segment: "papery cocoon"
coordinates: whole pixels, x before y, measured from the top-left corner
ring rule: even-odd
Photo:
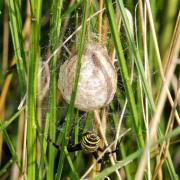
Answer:
[[[84,53],[81,60],[81,67],[78,85],[75,103],[75,107],[81,110],[86,111],[92,111],[103,107],[110,103],[113,98],[116,91],[117,81],[117,73],[113,64],[108,54],[106,49],[99,44],[95,43],[87,43],[85,47]],[[61,92],[63,97],[68,104],[71,97],[73,77],[75,73],[76,67],[77,55],[75,55],[65,62],[60,68],[58,84],[58,88],[59,88]]]

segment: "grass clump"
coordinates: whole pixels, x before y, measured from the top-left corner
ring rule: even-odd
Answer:
[[[90,1],[64,1],[56,0],[50,2],[34,1],[36,0],[18,2],[10,0],[0,3],[0,23],[3,30],[0,40],[1,41],[0,84],[0,161],[1,165],[0,174],[2,179],[10,178],[15,179],[21,178],[26,179],[82,179],[86,178],[97,179],[108,177],[112,179],[178,179],[179,151],[178,147],[180,130],[179,106],[180,102],[179,61],[178,57],[180,44],[180,14],[178,14],[178,1],[174,0],[172,7],[164,5],[172,2],[169,0],[156,2],[147,0],[142,2],[141,0],[132,2],[119,0],[115,1],[108,0]],[[76,97],[81,66],[81,61],[87,41],[97,42],[106,47],[118,74],[117,90],[113,101],[106,107],[90,112],[83,112],[74,107]],[[68,105],[63,99],[57,87],[59,68],[66,60],[75,54],[77,55],[77,66],[74,78],[70,104]],[[68,153],[69,147],[80,142],[83,134],[89,130],[93,130],[98,132],[106,149],[102,154],[102,161],[98,164],[91,154],[87,154],[80,151]],[[52,141],[60,146],[60,151],[55,148]],[[116,150],[116,152],[107,156],[106,152]]]

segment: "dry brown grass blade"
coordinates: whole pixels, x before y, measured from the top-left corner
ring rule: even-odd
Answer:
[[[152,13],[150,4],[149,0],[146,0],[147,9],[149,21],[152,34],[153,40],[154,45],[157,58],[159,69],[161,77],[163,83],[166,84],[165,81],[166,83],[166,81],[163,68],[161,59],[160,52],[158,44],[158,41],[156,35],[154,23]],[[167,92],[168,99],[172,108],[174,105],[172,97],[168,88],[169,87],[165,85],[165,88]],[[180,125],[180,118],[178,113],[176,109],[175,112],[175,116],[179,125]]]
[[[100,44],[102,40],[102,17],[103,11],[102,13],[103,4],[103,0],[100,0],[99,3],[99,10],[101,11],[98,16],[98,40]]]
[[[164,142],[161,146],[161,149],[160,150],[158,162],[157,161],[156,165],[152,179],[155,180],[156,177],[159,172],[159,171],[167,157],[168,150],[170,145],[170,139],[168,139],[168,140]],[[174,107],[172,108],[170,116],[168,122],[166,129],[166,131],[165,135],[166,135],[172,131],[174,123],[174,116],[175,110],[177,106],[178,100],[180,97],[180,82],[179,80],[179,85],[176,95],[174,103]]]
[[[160,116],[162,112],[165,102],[167,95],[167,91],[166,87],[168,87],[171,81],[175,68],[177,64],[176,63],[178,57],[180,44],[180,35],[179,37],[180,31],[180,13],[179,13],[174,33],[171,44],[171,49],[169,52],[169,57],[168,55],[169,61],[169,67],[166,73],[165,77],[166,81],[163,82],[163,86],[162,86],[160,95],[158,100],[157,105],[156,111],[152,119],[150,126],[150,132],[149,139],[147,139],[147,140],[144,152],[138,167],[135,177],[135,179],[141,180],[143,177],[144,171],[146,164],[147,158],[147,154],[151,146],[154,135],[157,130],[157,127],[160,120]]]

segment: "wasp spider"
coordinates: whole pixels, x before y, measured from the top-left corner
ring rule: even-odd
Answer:
[[[101,138],[96,133],[91,131],[87,131],[87,132],[83,134],[79,143],[77,144],[72,145],[68,147],[67,148],[68,152],[73,152],[82,150],[83,152],[88,153],[92,153],[96,160],[97,158],[98,160],[98,151],[102,151],[101,152],[104,150],[100,147],[101,142]],[[49,139],[48,139],[54,146],[55,147],[60,150],[61,148],[61,147],[53,142]],[[108,155],[117,151],[117,150],[114,151],[105,153],[105,155]],[[101,162],[101,160],[97,161],[100,162]]]

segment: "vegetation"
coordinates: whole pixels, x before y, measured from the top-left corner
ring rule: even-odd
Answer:
[[[177,179],[180,175],[178,168],[180,164],[180,145],[178,147],[180,131],[180,70],[179,66],[180,26],[179,0],[144,1],[100,0],[89,1],[75,0],[65,1],[57,0],[45,1],[37,0],[23,1],[5,0],[0,2],[0,23],[1,29],[0,44],[1,48],[0,55],[0,105],[0,179],[7,179],[75,179],[102,179],[106,177],[113,179]],[[109,56],[114,64],[118,74],[117,90],[113,100],[107,107],[103,107],[92,112],[84,112],[74,108],[81,66],[81,61],[86,45],[89,41],[98,43],[107,48]],[[65,102],[58,88],[58,79],[59,69],[63,62],[75,54],[77,55],[77,66],[73,82],[71,99],[69,105]],[[80,143],[82,135],[88,131],[96,131],[102,140],[102,147],[104,152],[99,153],[99,164],[92,154],[81,151],[70,152],[73,145]],[[52,143],[58,144],[59,150]]]

